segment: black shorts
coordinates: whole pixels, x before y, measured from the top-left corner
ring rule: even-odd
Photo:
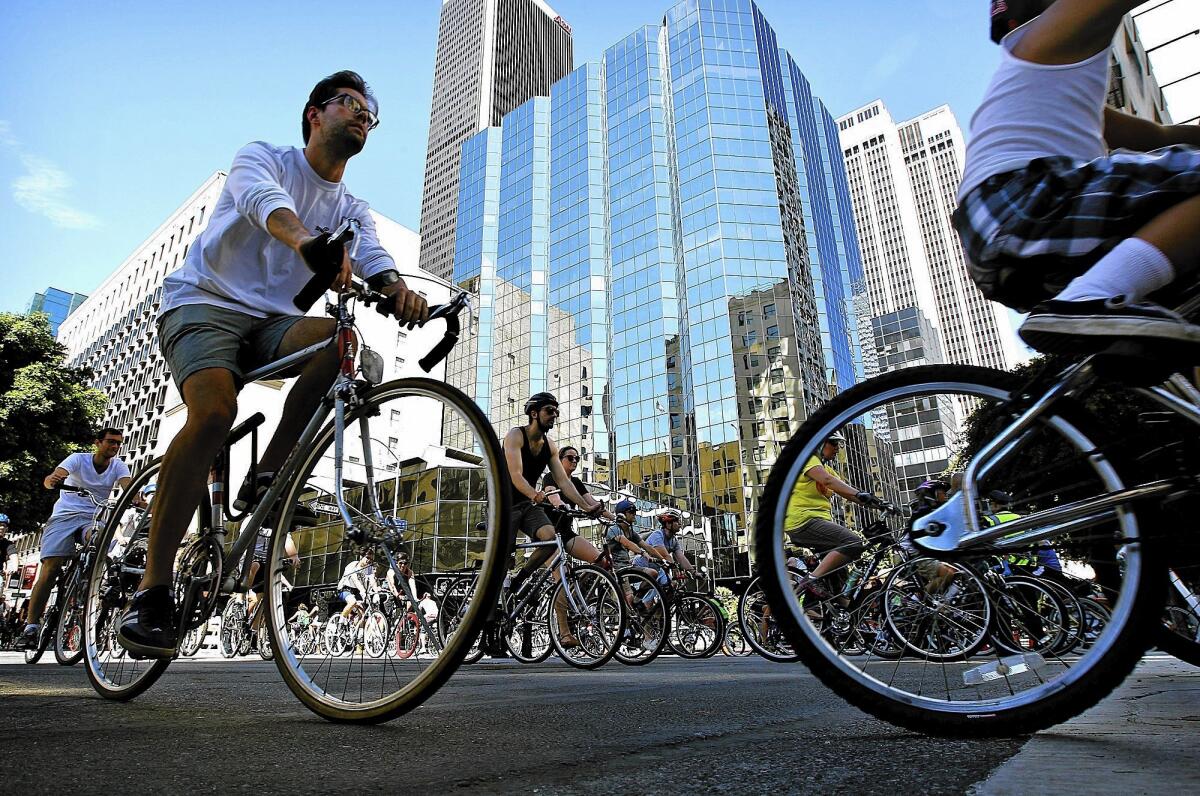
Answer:
[[[510,517],[510,526],[513,530],[522,532],[532,540],[537,540],[536,534],[539,529],[545,526],[555,527],[542,506],[531,501],[523,501],[513,505]],[[572,528],[560,526],[557,531],[566,543],[578,535]]]
[[[952,218],[962,241],[970,275],[985,297],[1019,310],[1027,310],[1035,304],[1058,294],[1070,281],[1087,270],[1112,249],[1162,212],[1200,193],[1200,148],[1180,144],[1147,153],[1120,151],[1088,163],[1061,157],[1040,158],[1020,170],[992,176],[966,194]]]

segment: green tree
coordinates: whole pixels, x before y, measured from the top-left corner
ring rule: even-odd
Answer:
[[[102,392],[88,386],[91,370],[67,367],[64,347],[57,343],[51,333],[48,317],[40,312],[27,315],[0,312],[0,485],[0,511],[9,515],[13,533],[31,531],[48,517],[57,494],[42,487],[43,478],[68,454],[88,447],[102,418],[107,400]]]

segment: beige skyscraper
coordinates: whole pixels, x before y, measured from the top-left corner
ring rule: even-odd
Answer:
[[[533,96],[548,96],[551,85],[573,69],[572,35],[569,25],[543,0],[444,0],[440,19],[422,201],[420,267],[447,280],[453,271],[461,144],[479,130],[499,124],[503,116]]]

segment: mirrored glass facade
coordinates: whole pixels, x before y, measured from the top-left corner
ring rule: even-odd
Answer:
[[[707,534],[725,578],[745,573],[747,533],[763,484],[783,444],[814,409],[861,378],[865,369],[859,343],[860,329],[870,330],[848,186],[833,120],[754,3],[749,0],[698,0],[670,7],[661,26],[640,28],[554,85],[550,97],[531,100],[464,144],[454,278],[481,294],[478,324],[451,366],[450,379],[469,388],[502,434],[522,420],[520,409],[528,394],[548,388],[563,402],[555,439],[581,448],[581,478],[617,491],[650,490],[687,512],[692,526]],[[874,437],[865,427],[851,433],[844,473],[868,487],[881,477]]]

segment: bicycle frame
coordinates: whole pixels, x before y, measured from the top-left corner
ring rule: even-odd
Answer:
[[[1100,524],[1121,516],[1124,504],[1153,498],[1168,499],[1180,490],[1180,482],[1170,479],[1157,480],[1030,514],[987,528],[980,528],[978,483],[993,469],[1009,459],[1053,407],[1064,398],[1079,398],[1098,382],[1093,356],[1067,368],[1049,389],[973,457],[963,474],[962,488],[943,505],[914,523],[914,542],[920,548],[935,554],[951,554],[990,544],[1001,550],[1024,547],[1067,532]],[[1173,413],[1200,425],[1200,393],[1181,374],[1175,373],[1158,386],[1148,388],[1138,387],[1134,391],[1160,404]],[[1061,418],[1051,418],[1050,422],[1059,432],[1078,437],[1083,450],[1095,451],[1095,445],[1080,431]],[[1116,474],[1111,465],[1099,457],[1092,458],[1100,472],[1116,481]]]

